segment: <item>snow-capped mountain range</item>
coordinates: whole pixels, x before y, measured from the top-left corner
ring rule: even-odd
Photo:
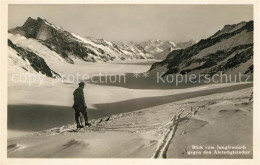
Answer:
[[[23,26],[10,30],[8,31],[13,34],[19,34],[27,38],[36,39],[42,44],[63,57],[66,61],[70,63],[74,63],[74,59],[80,59],[84,61],[94,62],[101,61],[111,61],[116,59],[120,60],[129,59],[149,59],[153,58],[143,50],[133,45],[123,46],[101,39],[96,39],[84,38],[76,34],[66,31],[63,29],[50,23],[47,21],[38,17],[36,20],[29,17],[26,21]]]
[[[187,48],[187,47],[191,46],[197,42],[193,40],[190,40],[186,42],[177,42],[177,43],[173,41],[169,41],[155,40],[148,40],[148,41],[137,43],[135,44],[142,46],[145,50],[145,51],[154,56],[155,60],[156,59],[162,60],[165,59],[168,54],[174,50],[183,49]]]
[[[143,48],[144,46],[145,51],[150,52],[148,53],[154,54],[159,53],[167,49],[176,49],[177,47],[175,43],[176,42],[171,41],[167,41],[155,40],[149,40],[144,42],[142,42],[138,44],[142,46]]]
[[[253,21],[248,22],[241,22],[237,24],[229,25],[225,25],[222,29],[218,31],[213,35],[205,39],[200,40],[199,42],[191,46],[184,49],[180,49],[172,51],[167,57],[167,58],[160,62],[154,63],[150,69],[150,72],[155,72],[166,73],[163,75],[174,74],[208,74],[212,75],[216,73],[222,72],[228,74],[236,74],[240,72],[242,74],[253,74],[253,33],[254,25]]]
[[[154,40],[149,40],[144,42],[138,43],[136,43],[144,48],[146,52],[153,55],[155,59],[163,60],[161,59],[163,59],[173,50],[179,49],[176,45],[174,41],[170,41]]]
[[[112,42],[102,39],[98,39],[87,37],[85,38],[73,33],[67,31],[60,27],[56,26],[41,18],[34,19],[29,17],[21,27],[17,27],[8,31],[9,61],[9,70],[16,72],[22,72],[24,71],[32,73],[40,73],[45,74],[49,77],[56,77],[56,74],[50,74],[55,72],[51,69],[58,63],[68,63],[72,64],[83,61],[90,62],[97,62],[101,61],[104,62],[116,60],[152,59],[154,57],[145,51],[143,47],[136,45]],[[35,65],[45,66],[45,63],[47,67],[39,67]]]
[[[97,39],[90,37],[82,37],[76,34],[67,31],[62,28],[51,23],[44,19],[40,18],[34,19],[29,17],[21,27],[17,27],[13,29],[9,29],[8,39],[9,53],[9,70],[13,70],[13,72],[28,72],[33,73],[33,72],[45,74],[49,77],[56,77],[59,75],[53,69],[57,64],[64,63],[68,63],[73,64],[79,62],[105,62],[117,60],[159,59],[163,59],[173,50],[179,49],[173,41],[150,40],[142,43],[130,43],[128,44],[108,41],[103,39]]]

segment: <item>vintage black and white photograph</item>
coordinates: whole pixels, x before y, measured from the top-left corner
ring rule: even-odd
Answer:
[[[254,159],[253,131],[254,99],[253,85],[254,63],[254,4],[248,4],[8,4],[8,16],[7,61],[7,158],[125,158],[172,159]]]

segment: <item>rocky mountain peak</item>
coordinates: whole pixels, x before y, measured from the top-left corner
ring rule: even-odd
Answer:
[[[28,18],[22,26],[22,28],[26,28],[34,25],[38,22],[36,20],[30,17],[28,17]]]

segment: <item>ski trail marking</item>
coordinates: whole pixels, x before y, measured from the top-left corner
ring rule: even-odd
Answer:
[[[171,119],[169,124],[171,124],[170,128],[168,130],[161,140],[161,142],[157,149],[156,150],[152,158],[164,158],[168,157],[166,156],[168,148],[171,142],[171,141],[175,135],[175,133],[177,129],[180,117],[184,110],[182,109],[180,110],[176,113],[173,115],[172,119]]]

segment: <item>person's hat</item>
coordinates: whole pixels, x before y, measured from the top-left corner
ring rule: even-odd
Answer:
[[[86,84],[82,81],[83,82],[81,82],[78,84],[79,86],[84,85]]]

